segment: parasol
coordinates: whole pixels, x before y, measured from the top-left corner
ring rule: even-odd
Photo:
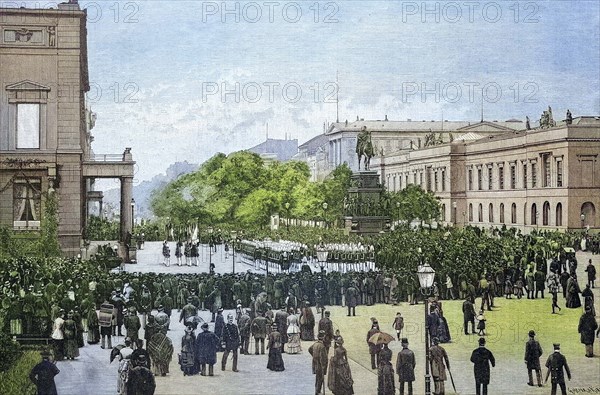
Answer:
[[[395,340],[395,338],[391,335],[387,333],[383,332],[378,332],[370,337],[368,341],[368,342],[376,345],[385,344],[389,344],[390,342]]]

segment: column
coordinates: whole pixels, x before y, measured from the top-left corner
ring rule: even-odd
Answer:
[[[120,213],[120,241],[123,242],[126,240],[127,232],[131,232],[132,228],[131,208],[131,204],[133,185],[133,177],[121,177],[121,190]]]

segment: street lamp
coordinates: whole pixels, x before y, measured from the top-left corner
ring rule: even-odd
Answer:
[[[134,231],[134,217],[135,201],[133,197],[131,200],[131,232],[133,235]]]
[[[426,358],[425,389],[425,395],[431,395],[431,382],[429,362],[429,340],[428,307],[428,297],[432,294],[435,272],[433,268],[427,263],[426,263],[419,266],[417,273],[421,289],[421,293],[423,294],[425,301],[425,352]]]
[[[581,222],[582,231],[583,231],[585,223],[585,214],[583,213],[582,212],[580,216]]]
[[[285,203],[286,213],[286,228],[287,232],[289,232],[289,228],[290,214],[289,216],[290,203],[288,202]]]
[[[328,252],[325,247],[323,243],[320,243],[317,249],[317,259],[319,263],[321,271],[321,273],[323,273],[325,265],[326,265],[328,256]]]
[[[326,211],[328,207],[328,206],[327,202],[323,202],[322,206],[323,210],[323,219],[325,224],[325,228],[327,228]]]
[[[214,270],[212,266],[212,245],[211,247],[213,228],[211,227],[208,228],[209,239],[208,243],[209,249],[209,273],[214,274]]]
[[[232,240],[232,253],[233,257],[232,264],[232,273],[235,274],[235,247],[237,235],[237,231],[233,230],[232,232],[231,230]]]

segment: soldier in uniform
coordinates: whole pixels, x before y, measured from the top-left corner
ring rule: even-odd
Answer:
[[[234,319],[232,314],[228,314],[227,318],[227,322],[223,328],[222,333],[221,341],[224,349],[222,360],[222,370],[225,371],[227,359],[230,352],[233,353],[233,365],[232,372],[238,372],[237,366],[238,358],[238,349],[240,346],[240,334],[238,328],[234,323]]]
[[[447,379],[446,372],[446,368],[450,369],[449,361],[447,353],[443,347],[439,345],[439,339],[435,336],[432,340],[433,345],[430,349],[430,358],[431,372],[434,382],[434,395],[445,395],[445,382]]]
[[[404,389],[405,383],[408,383],[408,395],[413,395],[413,389],[412,384],[415,380],[414,369],[416,365],[415,354],[410,350],[408,348],[409,343],[407,338],[402,338],[401,344],[403,349],[398,353],[396,367],[396,371],[399,376],[400,390],[400,395],[404,395]]]
[[[553,345],[554,351],[548,358],[545,365],[548,368],[545,380],[546,383],[550,375],[551,377],[551,395],[556,395],[557,389],[557,385],[560,386],[562,395],[567,395],[563,369],[566,371],[568,379],[571,380],[571,374],[565,357],[560,352],[560,344],[556,343]]]
[[[538,386],[541,387],[542,386],[541,379],[541,370],[539,358],[543,353],[542,349],[539,343],[535,338],[535,333],[532,329],[529,332],[529,339],[526,344],[525,351],[525,355],[524,359],[527,366],[529,382],[528,383],[529,386],[533,386],[532,370],[535,370],[537,379]]]

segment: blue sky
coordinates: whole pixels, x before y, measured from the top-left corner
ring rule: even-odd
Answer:
[[[89,12],[88,35],[90,78],[93,87],[87,99],[97,115],[94,148],[97,153],[114,153],[131,146],[139,166],[136,182],[164,171],[171,162],[185,160],[199,163],[220,151],[228,153],[260,143],[265,137],[268,122],[270,137],[284,138],[286,134],[302,142],[322,132],[324,122],[336,120],[334,85],[339,72],[340,120],[355,120],[357,115],[364,119],[419,120],[447,119],[479,121],[483,86],[485,118],[489,120],[524,119],[527,114],[534,121],[549,104],[561,120],[568,107],[574,115],[600,115],[600,1],[486,1],[480,2],[336,1],[296,1],[273,1],[271,21],[268,2],[204,2],[198,1],[80,2]],[[239,103],[233,93],[221,96],[222,88],[234,90],[239,86]],[[424,88],[433,93],[421,95]],[[225,7],[233,12],[224,16]]]

